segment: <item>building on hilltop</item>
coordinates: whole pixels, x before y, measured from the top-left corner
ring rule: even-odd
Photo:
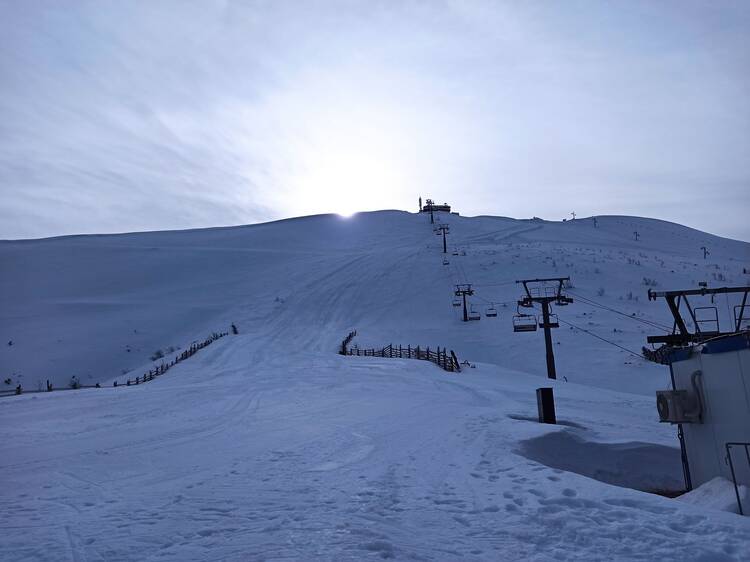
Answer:
[[[451,213],[451,206],[446,203],[442,204],[436,204],[430,199],[426,199],[424,206],[421,203],[421,196],[420,199],[420,212],[429,212],[431,211],[436,212],[438,211]]]

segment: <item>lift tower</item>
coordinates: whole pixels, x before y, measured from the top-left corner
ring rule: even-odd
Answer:
[[[427,209],[430,213],[430,218],[431,224],[434,224],[434,204],[432,200],[427,198],[426,203],[423,208],[422,206],[421,208],[423,211],[427,211]],[[420,205],[421,203],[421,197],[420,199]]]
[[[456,289],[454,293],[457,296],[461,296],[463,299],[463,321],[468,323],[468,317],[466,297],[467,295],[470,296],[474,294],[471,284],[460,284],[456,285]]]
[[[436,235],[440,235],[442,232],[443,240],[443,253],[447,253],[447,246],[446,235],[449,231],[449,225],[442,224],[435,228]]]
[[[542,322],[539,326],[544,329],[546,352],[547,373],[549,379],[556,379],[556,370],[550,329],[559,327],[559,322],[556,315],[550,315],[550,304],[554,303],[562,306],[573,302],[573,299],[563,295],[563,285],[565,281],[569,281],[569,277],[561,278],[534,279],[520,280],[515,282],[523,285],[526,295],[518,301],[518,305],[529,308],[533,307],[536,302],[542,305]],[[530,288],[528,284],[542,284],[536,287]]]

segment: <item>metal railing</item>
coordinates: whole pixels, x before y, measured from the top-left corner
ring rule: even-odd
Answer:
[[[742,503],[734,465],[732,458],[731,449],[733,447],[743,447],[748,463],[748,468],[750,468],[750,442],[729,442],[725,444],[727,455],[727,459],[729,464],[733,482],[740,515],[744,515]]]

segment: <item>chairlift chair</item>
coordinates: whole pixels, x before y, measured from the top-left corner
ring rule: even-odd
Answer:
[[[537,319],[535,315],[519,314],[514,315],[512,319],[513,329],[514,332],[531,332],[537,330]]]
[[[449,265],[450,262],[449,262],[447,258],[443,258],[442,264],[445,266],[445,265]]]
[[[480,320],[481,318],[481,313],[475,310],[474,305],[470,305],[470,309],[467,316],[469,321],[476,320]]]
[[[497,317],[498,314],[497,311],[493,303],[492,305],[488,307],[485,311],[485,315],[488,317]]]
[[[457,256],[459,255],[459,251],[458,250],[454,250],[452,253],[452,255]]]
[[[452,302],[452,306],[455,307],[461,307],[462,305],[462,300],[460,299],[454,299]]]

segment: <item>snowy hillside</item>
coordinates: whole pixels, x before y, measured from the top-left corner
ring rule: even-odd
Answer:
[[[345,218],[325,215],[236,228],[0,242],[2,338],[0,369],[29,389],[48,379],[61,387],[76,373],[84,382],[101,380],[105,388],[0,397],[1,560],[611,560],[743,560],[750,551],[750,519],[666,496],[682,490],[682,471],[674,428],[658,423],[652,390],[668,386],[668,370],[632,355],[660,325],[671,326],[664,303],[646,301],[647,287],[670,288],[747,284],[750,244],[724,239],[665,222],[628,217],[600,217],[559,223],[491,217],[439,216],[450,225],[448,265],[443,265],[442,243],[425,216],[387,210]],[[553,331],[559,381],[546,380],[542,333],[513,333],[510,321],[521,293],[516,278],[570,275],[572,305],[556,308],[562,326]],[[355,327],[359,346],[398,344],[446,346],[477,366],[452,375],[424,361],[337,356],[340,340]],[[241,333],[224,337],[154,381],[136,387],[114,388],[109,383],[144,373],[154,352],[184,347],[234,322]],[[480,312],[495,302],[499,317],[464,323],[452,303],[454,283],[474,283],[472,302]],[[555,387],[559,425],[536,424],[535,388],[548,384]],[[721,301],[722,320],[731,313]]]
[[[487,217],[466,218],[443,214],[441,220],[450,224],[448,266],[442,266],[442,240],[433,234],[428,217],[393,211],[359,214],[349,218],[323,215],[243,227],[189,231],[74,237],[1,243],[0,309],[3,341],[14,344],[0,346],[0,373],[30,390],[50,381],[64,387],[74,375],[86,384],[141,374],[156,352],[179,348],[233,322],[243,331],[263,340],[318,351],[331,351],[352,327],[360,331],[360,344],[375,346],[393,343],[448,346],[463,360],[486,362],[530,373],[545,374],[544,345],[541,333],[512,333],[511,319],[522,291],[513,281],[526,277],[571,276],[573,305],[555,310],[562,320],[637,352],[648,334],[659,333],[658,329],[580,300],[578,296],[621,312],[672,327],[664,303],[647,303],[644,280],[657,282],[657,288],[695,287],[700,280],[716,286],[749,282],[741,269],[750,265],[750,244],[723,239],[663,221],[623,217],[597,217],[597,229],[591,219],[555,223]],[[647,394],[664,385],[664,370],[563,323],[554,333],[559,374],[570,381]],[[474,283],[476,294],[470,301],[482,312],[495,301],[500,316],[466,324],[460,322],[460,310],[451,306],[455,283]],[[700,247],[710,248],[705,261]],[[466,255],[452,256],[456,248]]]

